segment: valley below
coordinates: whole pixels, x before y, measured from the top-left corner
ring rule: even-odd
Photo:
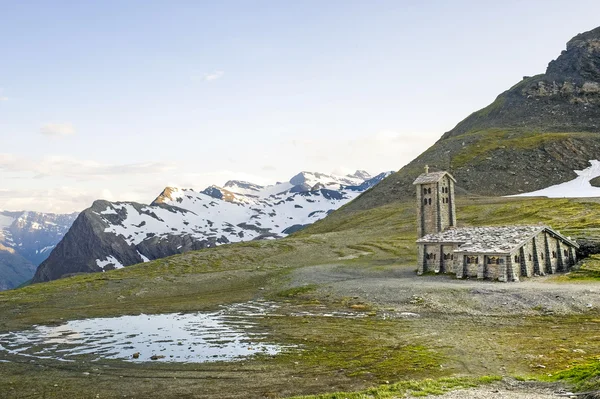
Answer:
[[[444,275],[416,276],[414,204],[409,200],[359,212],[343,208],[311,226],[284,239],[238,243],[186,253],[104,273],[81,275],[0,293],[0,345],[7,345],[7,333],[23,336],[35,326],[61,326],[71,320],[174,313],[180,316],[221,312],[231,308],[247,309],[235,317],[254,338],[237,340],[243,350],[241,358],[179,362],[170,356],[193,356],[195,348],[173,344],[178,350],[157,348],[162,339],[157,335],[153,346],[132,348],[130,338],[114,334],[113,343],[123,348],[123,358],[110,358],[98,350],[66,356],[67,344],[49,350],[37,341],[22,353],[0,349],[0,382],[3,397],[142,398],[279,398],[309,395],[325,398],[405,397],[447,393],[448,397],[518,397],[537,398],[556,397],[556,392],[596,390],[598,382],[592,373],[600,355],[600,260],[591,255],[572,273],[530,278],[515,284],[457,279]],[[461,197],[458,206],[462,225],[544,222],[577,239],[598,237],[600,206],[594,199],[556,199]],[[231,336],[224,334],[212,343],[226,347]],[[271,352],[255,350],[262,346],[280,348]],[[139,351],[141,362],[132,356]]]

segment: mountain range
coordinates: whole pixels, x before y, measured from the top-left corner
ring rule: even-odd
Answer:
[[[21,211],[21,212],[0,211],[0,290],[13,288],[32,278],[38,265],[48,257],[52,250],[68,230],[78,214],[56,214]]]
[[[265,186],[235,180],[227,182],[223,187],[211,186],[201,191],[168,187],[149,205],[130,202],[111,202],[99,200],[79,215],[68,232],[44,262],[37,269],[33,282],[47,281],[78,273],[101,272],[189,251],[240,241],[281,238],[325,217],[329,213],[350,201],[388,176],[392,172],[382,173],[373,177],[362,170],[351,175],[337,176],[319,173],[301,172],[286,182]]]

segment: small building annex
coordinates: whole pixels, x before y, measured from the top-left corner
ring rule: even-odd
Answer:
[[[530,225],[475,227],[456,227],[456,215],[454,195],[454,178],[447,172],[429,172],[427,166],[424,172],[413,182],[417,189],[418,275],[428,272],[443,273],[453,273],[459,278],[472,277],[505,281],[519,281],[519,277],[549,274],[568,271],[576,263],[576,250],[578,246],[576,242],[547,226],[539,225]]]

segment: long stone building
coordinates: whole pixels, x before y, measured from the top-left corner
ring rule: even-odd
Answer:
[[[576,250],[578,246],[576,242],[547,226],[542,225],[526,226],[457,227],[454,188],[455,180],[447,171],[430,172],[426,166],[425,171],[414,182],[417,192],[418,274],[429,272],[455,274],[458,279],[468,277],[506,281],[519,281],[519,277],[549,274],[568,271],[576,263]]]

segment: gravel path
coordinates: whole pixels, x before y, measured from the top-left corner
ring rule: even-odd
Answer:
[[[417,276],[414,270],[406,267],[358,267],[354,265],[333,265],[308,267],[296,270],[292,276],[292,285],[318,284],[325,292],[346,297],[353,297],[383,307],[393,307],[399,311],[414,312],[424,311],[446,313],[457,313],[473,315],[486,315],[521,314],[525,315],[548,314],[567,314],[597,312],[600,307],[600,283],[552,283],[549,277],[536,277],[516,283],[507,283],[472,280],[457,280],[446,275],[430,276]]]

